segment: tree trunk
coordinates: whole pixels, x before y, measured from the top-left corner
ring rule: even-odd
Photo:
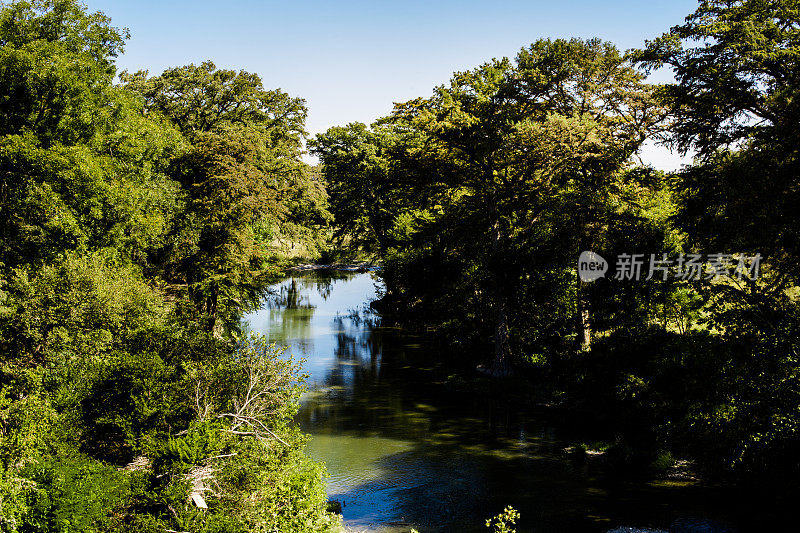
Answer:
[[[489,374],[496,377],[504,377],[508,376],[512,373],[511,364],[511,349],[509,339],[509,335],[507,311],[507,306],[505,301],[501,296],[501,300],[497,302],[497,311],[495,329],[495,354],[491,365],[488,370]]]
[[[585,299],[581,284],[583,283],[580,279],[579,274],[576,273],[576,284],[577,317],[579,338],[581,339],[581,348],[585,350],[589,349],[591,345],[591,331],[590,314],[587,303]]]
[[[207,319],[206,327],[208,332],[214,333],[217,323],[218,299],[219,288],[214,287],[211,294],[206,298],[206,321]]]
[[[508,316],[504,277],[501,272],[503,260],[500,256],[500,228],[499,219],[495,218],[492,231],[492,269],[496,310],[495,323],[495,352],[493,361],[487,370],[488,374],[497,377],[504,377],[511,374],[511,363],[512,355],[509,338]]]
[[[589,305],[583,287],[583,282],[580,278],[580,272],[576,270],[576,291],[577,331],[581,344],[580,348],[583,350],[589,350],[591,345],[592,336]],[[586,222],[586,214],[583,209],[578,209],[578,247],[576,255],[576,259],[583,250],[593,250],[591,244],[593,241],[591,238],[589,228]]]

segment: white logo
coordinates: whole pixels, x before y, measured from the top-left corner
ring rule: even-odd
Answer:
[[[578,260],[578,273],[581,280],[585,282],[593,281],[604,276],[608,270],[608,262],[595,252],[589,251],[582,251]]]

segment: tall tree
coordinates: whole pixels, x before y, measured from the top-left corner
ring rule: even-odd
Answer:
[[[648,44],[637,56],[646,68],[672,67],[676,81],[663,87],[660,95],[672,113],[671,142],[682,151],[695,150],[699,163],[680,175],[677,185],[683,199],[682,223],[693,236],[707,245],[762,253],[787,275],[795,270],[792,257],[800,256],[800,242],[796,230],[800,221],[795,207],[800,199],[798,195],[800,116],[800,68],[796,59],[800,49],[800,8],[791,0],[749,0],[738,1],[706,0],[681,24]]]
[[[798,453],[797,415],[800,396],[797,379],[800,323],[796,297],[800,276],[797,267],[800,251],[798,203],[800,199],[800,66],[797,59],[800,48],[800,6],[793,0],[704,0],[686,21],[648,44],[637,56],[647,68],[672,67],[676,82],[666,85],[659,94],[672,113],[671,142],[680,149],[697,151],[694,164],[680,172],[673,179],[679,205],[675,222],[686,232],[691,246],[716,252],[761,254],[760,279],[705,284],[708,320],[723,348],[717,353],[719,372],[718,394],[707,400],[692,424],[694,439],[704,443],[704,452],[727,467],[739,470],[785,472],[796,476],[796,463],[785,461]]]
[[[509,335],[509,296],[520,273],[511,267],[514,239],[536,231],[546,215],[556,207],[561,196],[569,190],[601,190],[615,174],[625,167],[657,118],[644,78],[612,45],[598,40],[541,40],[520,51],[515,60],[494,60],[471,71],[456,73],[448,85],[437,87],[432,98],[414,100],[397,106],[393,119],[424,134],[426,141],[408,155],[428,164],[428,180],[445,184],[452,191],[458,191],[458,209],[475,223],[473,236],[485,245],[483,266],[487,269],[492,297],[495,355],[488,372],[498,375],[508,374],[512,357]]]
[[[88,14],[81,5],[70,1],[14,2],[0,11],[0,193],[0,262],[9,267],[48,261],[68,250],[112,248],[144,265],[149,253],[160,245],[161,233],[170,221],[176,203],[177,187],[165,174],[166,167],[184,144],[180,134],[167,122],[146,117],[141,102],[112,84],[115,73],[114,59],[121,51],[126,33],[111,26],[109,19],[100,13]]]
[[[71,0],[35,0],[4,3],[0,16],[0,134],[31,132],[44,144],[60,143],[71,144],[86,140],[102,122],[102,117],[89,111],[101,108],[109,99],[108,90],[116,72],[115,59],[122,51],[127,32],[111,26],[110,19],[101,13],[87,14],[81,5]]]
[[[187,199],[183,215],[173,229],[171,242],[163,258],[174,276],[183,280],[211,329],[217,325],[221,308],[229,315],[254,299],[265,278],[276,271],[273,263],[269,261],[272,241],[285,228],[322,228],[327,222],[326,199],[323,187],[300,157],[303,151],[304,123],[307,112],[304,101],[277,90],[265,90],[258,75],[221,69],[208,62],[170,69],[155,77],[148,77],[147,72],[120,75],[125,87],[143,96],[147,109],[169,118],[191,143],[189,150],[173,164],[173,174],[182,183]]]
[[[401,214],[413,206],[421,208],[424,204],[413,169],[397,153],[407,147],[414,132],[400,131],[390,123],[381,122],[370,128],[360,123],[353,123],[343,127],[332,127],[309,142],[312,153],[319,156],[335,221],[335,235],[339,246],[346,246],[384,258],[396,241],[395,227]]]

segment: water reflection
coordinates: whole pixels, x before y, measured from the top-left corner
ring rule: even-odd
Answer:
[[[330,496],[342,502],[345,521],[357,530],[408,531],[411,525],[422,531],[486,531],[482,522],[510,503],[522,512],[519,532],[602,531],[623,524],[665,528],[677,516],[696,515],[714,517],[721,505],[718,493],[667,484],[617,482],[592,463],[575,464],[563,455],[564,442],[550,421],[517,408],[497,385],[481,391],[435,364],[441,359],[425,339],[381,325],[380,317],[370,311],[368,304],[381,288],[374,274],[337,273],[329,276],[314,272],[286,280],[273,288],[262,309],[246,317],[249,327],[308,360],[305,367],[310,376],[310,392],[304,396],[297,420],[312,437],[308,451],[314,458],[325,461],[331,476],[327,485]]]

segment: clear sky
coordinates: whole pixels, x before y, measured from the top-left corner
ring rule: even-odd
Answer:
[[[312,135],[333,126],[355,121],[368,123],[389,113],[393,103],[431,94],[432,87],[447,81],[454,71],[470,69],[493,57],[512,56],[522,47],[542,37],[598,37],[616,43],[621,50],[639,46],[679,23],[697,7],[697,0],[618,0],[482,1],[466,0],[348,1],[162,0],[84,0],[92,11],[102,11],[111,17],[115,26],[130,28],[131,37],[118,67],[132,71],[146,69],[157,75],[167,68],[211,59],[219,67],[258,72],[267,88],[280,88],[292,95],[306,99],[309,110],[307,129]],[[647,147],[642,158],[658,168],[671,169],[679,164],[678,158],[661,149]],[[659,73],[655,81],[668,80],[669,73]]]

